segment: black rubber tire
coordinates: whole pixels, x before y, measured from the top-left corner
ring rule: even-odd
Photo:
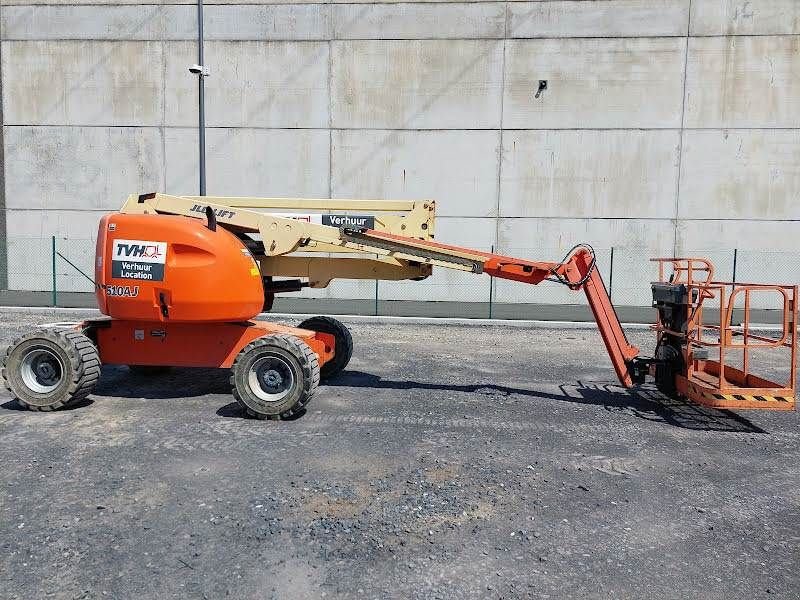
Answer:
[[[276,334],[258,338],[247,345],[239,352],[232,366],[230,381],[235,399],[249,416],[259,419],[276,419],[292,417],[304,409],[315,393],[320,380],[319,360],[315,352],[301,339],[295,336],[284,334]],[[260,359],[265,357],[277,357],[291,369],[294,384],[286,396],[278,401],[265,401],[258,397],[251,388],[249,378],[251,367]]]
[[[80,332],[69,330],[43,330],[20,337],[8,348],[3,361],[1,374],[7,388],[22,406],[35,411],[50,411],[78,403],[89,395],[93,390],[100,377],[101,365],[96,348],[90,339]],[[24,381],[22,372],[24,359],[32,350],[45,349],[59,359],[62,370],[60,380],[54,389],[41,393],[30,388]]]
[[[128,368],[131,373],[135,375],[146,376],[156,376],[166,374],[170,372],[172,368],[168,366],[148,365],[128,365]]]
[[[677,392],[675,378],[676,375],[684,371],[684,363],[682,354],[679,348],[670,344],[661,344],[657,350],[656,354],[656,358],[667,361],[656,365],[655,376],[655,383],[658,390],[668,396],[675,396]]]
[[[324,364],[321,369],[321,378],[326,379],[334,376],[345,369],[352,356],[353,350],[353,341],[352,336],[348,328],[338,320],[331,317],[323,316],[316,316],[305,320],[297,326],[299,328],[333,335],[335,339],[335,353],[333,359]]]

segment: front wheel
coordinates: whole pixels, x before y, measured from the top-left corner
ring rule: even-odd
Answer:
[[[45,330],[23,336],[8,348],[2,366],[2,376],[8,389],[22,406],[37,411],[50,411],[77,403],[91,393],[100,377],[100,361],[95,346],[89,338],[77,331],[63,330]]]
[[[320,375],[319,361],[315,352],[302,340],[296,336],[278,334],[261,337],[248,344],[239,352],[232,366],[231,383],[236,400],[249,416],[260,419],[270,418],[277,419],[290,417],[300,412],[308,403],[314,394],[319,383]]]

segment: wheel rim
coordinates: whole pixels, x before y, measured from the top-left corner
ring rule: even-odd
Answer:
[[[24,383],[32,392],[43,394],[50,393],[60,385],[64,375],[64,368],[61,358],[49,349],[39,347],[29,350],[21,362],[21,376]]]
[[[260,358],[254,362],[249,371],[248,376],[249,387],[258,398],[265,402],[278,402],[287,396],[293,388],[295,380],[294,373],[289,363],[285,360],[276,356],[268,356]]]

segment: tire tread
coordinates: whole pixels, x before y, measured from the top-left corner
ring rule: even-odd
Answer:
[[[327,316],[316,316],[305,320],[298,325],[298,328],[333,334],[336,339],[336,345],[333,359],[324,364],[321,369],[321,378],[326,379],[334,376],[345,369],[351,358],[353,351],[353,341],[352,336],[348,328],[337,319]]]
[[[47,329],[20,336],[8,347],[4,356],[0,373],[4,381],[5,386],[15,397],[21,405],[31,410],[47,412],[72,405],[81,401],[91,394],[100,377],[101,365],[96,348],[89,338],[80,332],[65,330]],[[20,343],[36,339],[44,339],[56,345],[65,352],[69,362],[65,367],[69,367],[69,383],[62,398],[45,405],[34,405],[19,397],[12,388],[8,374],[9,364],[13,351]]]
[[[289,418],[303,410],[313,397],[320,380],[320,367],[317,355],[309,346],[298,337],[287,334],[274,334],[257,338],[245,346],[237,355],[231,368],[230,383],[232,387],[234,397],[242,409],[250,416],[259,420]],[[303,381],[304,389],[299,401],[289,409],[277,415],[269,415],[253,411],[243,400],[236,385],[236,373],[241,367],[241,363],[249,352],[257,348],[271,345],[277,346],[293,354],[297,358],[303,371]]]

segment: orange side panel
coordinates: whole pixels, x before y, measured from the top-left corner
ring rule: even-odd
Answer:
[[[303,339],[317,355],[321,366],[333,358],[335,347],[334,336],[267,322],[217,323],[198,324],[114,320],[101,322],[96,329],[99,354],[102,364],[145,365],[161,365],[165,366],[229,368],[240,350],[254,339],[276,333],[290,334]]]

